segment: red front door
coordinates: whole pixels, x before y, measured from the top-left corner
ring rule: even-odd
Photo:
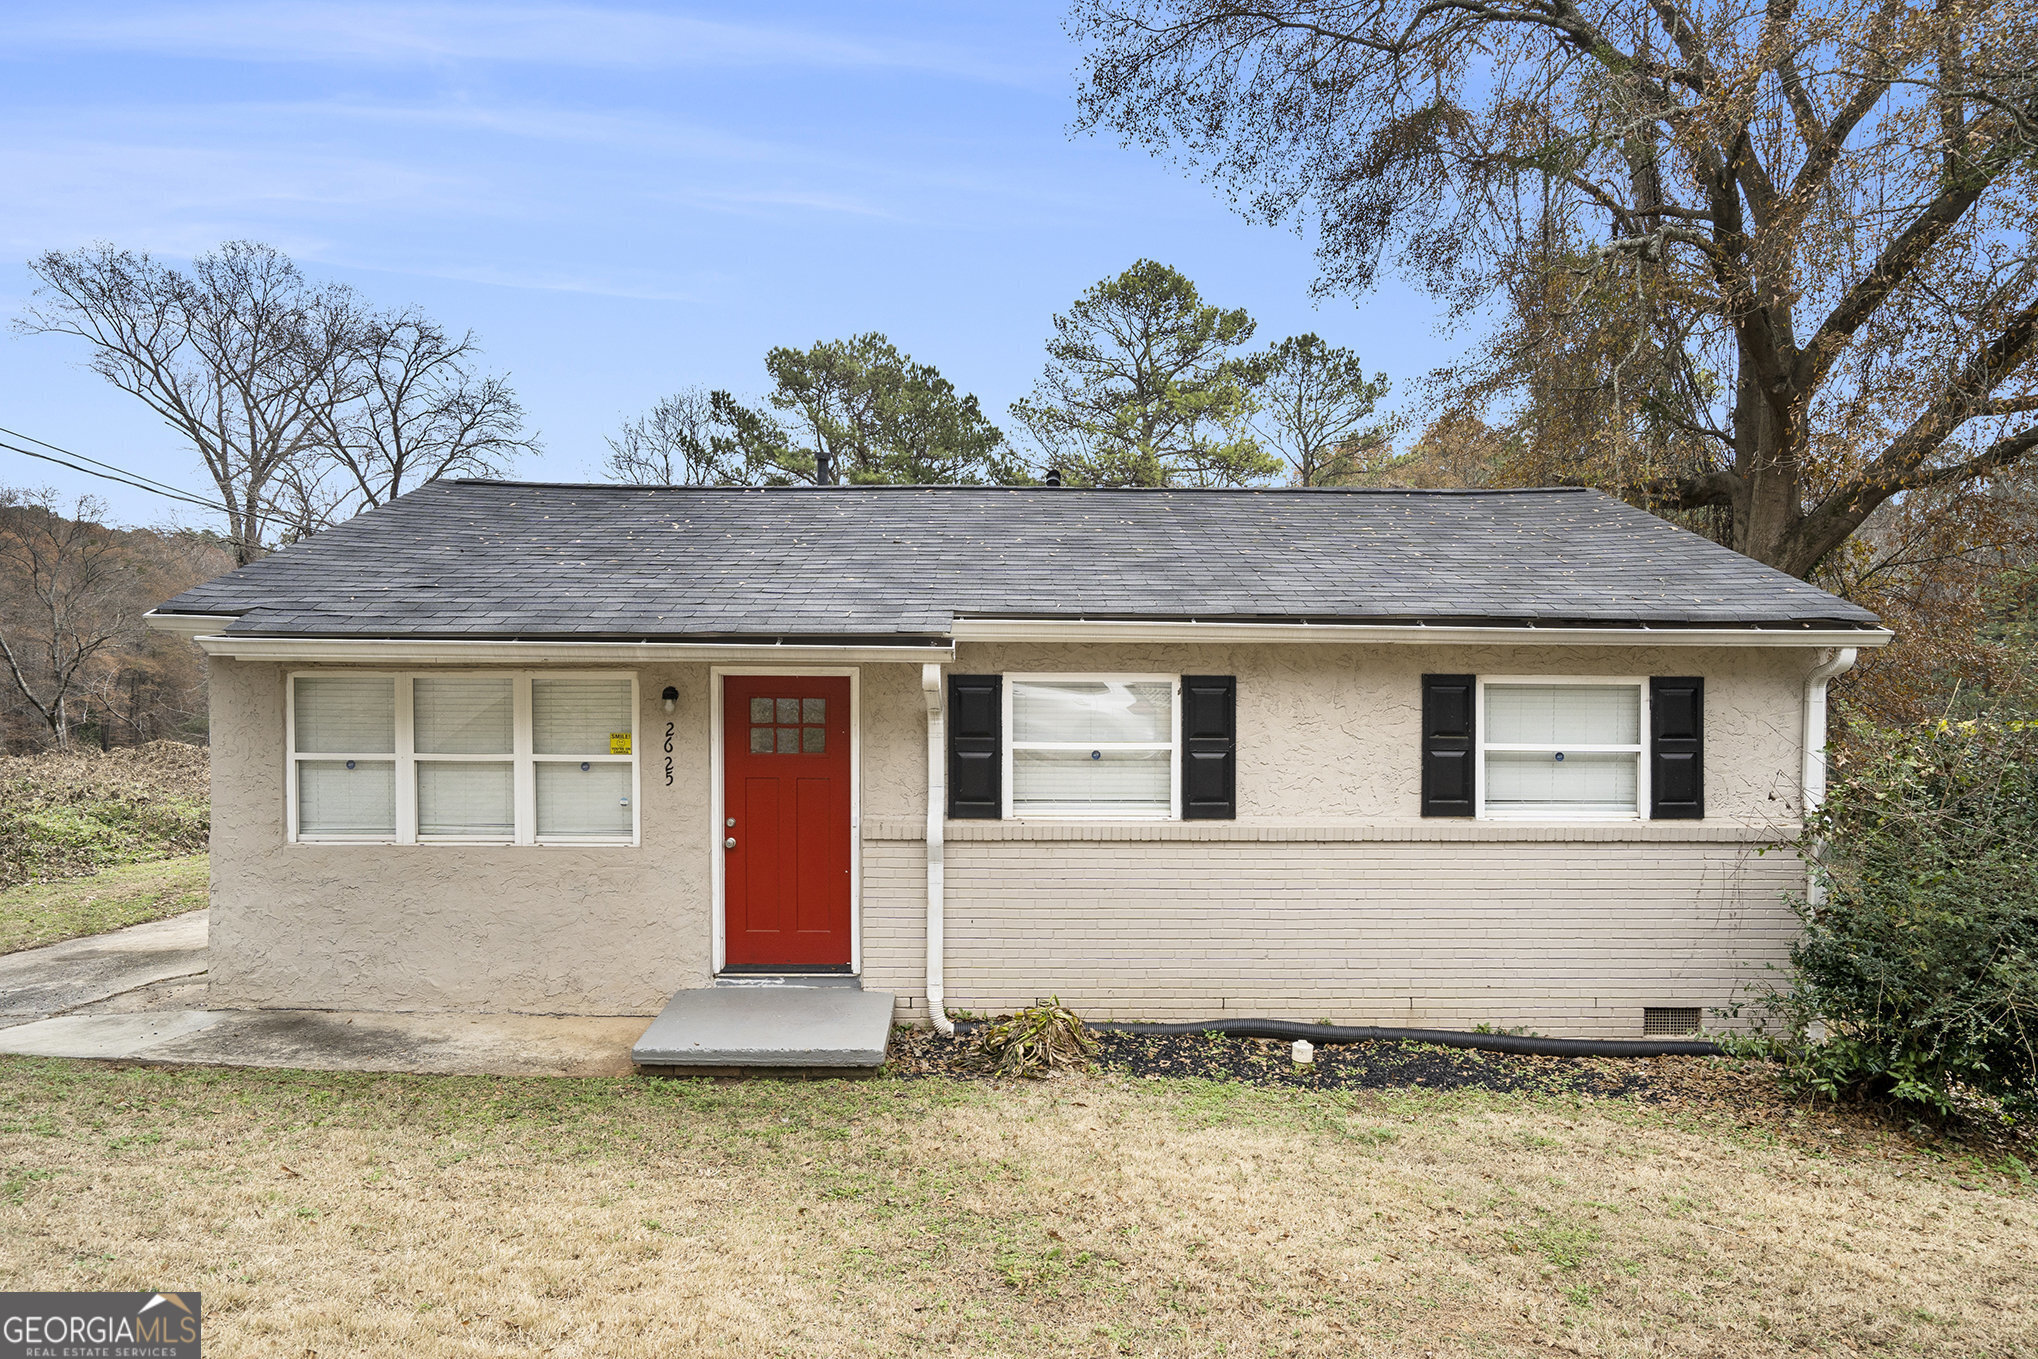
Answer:
[[[850,685],[847,677],[733,676],[724,679],[724,824],[722,828],[726,961],[730,968],[847,968],[851,962]]]

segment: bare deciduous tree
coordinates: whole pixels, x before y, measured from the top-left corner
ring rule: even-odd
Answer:
[[[364,319],[357,353],[327,376],[333,399],[318,406],[324,455],[334,463],[348,485],[342,501],[326,508],[326,521],[385,503],[425,482],[449,476],[497,476],[507,471],[517,456],[537,451],[536,441],[523,431],[524,412],[504,377],[479,373],[473,364],[480,351],[472,331],[453,339],[443,327],[413,308]],[[308,507],[319,503],[317,493],[296,498]]]
[[[646,486],[682,486],[743,484],[746,480],[743,457],[722,415],[722,405],[732,398],[691,385],[659,400],[648,413],[624,424],[618,434],[607,439],[610,450],[604,471],[614,481]]]
[[[356,372],[365,329],[362,309],[350,289],[334,284],[313,285],[281,252],[253,242],[230,242],[179,271],[140,253],[100,244],[69,252],[49,251],[29,263],[40,284],[16,327],[24,333],[73,335],[92,345],[92,367],[115,385],[141,399],[195,448],[207,468],[223,501],[233,553],[242,564],[261,554],[272,483],[282,471],[320,444],[332,409],[361,395]]]
[[[0,488],[0,658],[12,688],[39,718],[55,746],[69,745],[76,706],[88,696],[91,664],[130,632],[142,606],[130,563],[99,523],[105,505],[90,497],[80,497],[70,518],[61,513],[54,489],[27,491]]]
[[[1454,375],[1458,390],[1527,406],[1527,474],[1593,481],[1665,509],[1712,509],[1720,536],[1748,555],[1802,576],[1817,570],[1881,506],[1912,491],[1975,491],[2038,451],[2038,12],[2004,0],[1651,0],[1077,0],[1070,27],[1090,43],[1082,116],[1151,146],[1181,149],[1263,219],[1317,215],[1327,289],[1365,289],[1388,259],[1467,315],[1491,307],[1500,319],[1487,344]]]

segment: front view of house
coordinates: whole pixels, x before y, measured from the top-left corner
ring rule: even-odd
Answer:
[[[895,997],[898,1018],[1006,1010],[1052,994],[1095,1019],[1285,1018],[1418,1027],[1526,1026],[1550,1035],[1611,1038],[1686,1031],[1787,955],[1803,867],[1783,849],[1821,788],[1825,681],[1889,636],[1865,611],[1595,492],[1116,491],[927,487],[712,489],[440,482],[165,603],[151,621],[195,638],[210,658],[214,797],[212,1006],[650,1015],[679,990],[772,975],[838,974]]]

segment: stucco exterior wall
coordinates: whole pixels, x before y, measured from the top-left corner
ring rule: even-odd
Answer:
[[[1716,1005],[1786,951],[1792,923],[1781,894],[1802,879],[1788,854],[1754,852],[1796,825],[1799,707],[1810,651],[1296,646],[962,646],[954,669],[965,672],[1081,671],[1237,674],[1239,685],[1239,821],[1177,824],[948,822],[948,1005],[994,1011],[1054,992],[1099,1017],[1192,1018],[1228,1012],[1385,1023],[1530,1025],[1545,1033],[1636,1034],[1642,1005]],[[642,844],[636,847],[346,846],[285,843],[284,665],[212,662],[214,773],[212,1005],[611,1014],[654,1013],[675,989],[711,982],[710,674],[705,664],[639,668]],[[1707,822],[1545,827],[1423,821],[1418,810],[1421,673],[1707,676]],[[901,1018],[925,1020],[925,710],[917,665],[861,667],[861,921],[864,985],[897,993]],[[673,723],[675,783],[662,785],[662,737]],[[657,697],[668,683],[681,695],[669,718]]]

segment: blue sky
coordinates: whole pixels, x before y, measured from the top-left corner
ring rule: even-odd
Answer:
[[[451,327],[477,330],[491,367],[509,373],[547,448],[522,473],[556,481],[595,477],[608,432],[666,392],[693,381],[760,395],[765,349],[876,329],[980,398],[996,419],[1038,376],[1051,314],[1143,254],[1182,268],[1213,302],[1250,309],[1264,342],[1307,329],[1356,348],[1402,390],[1453,352],[1428,301],[1392,284],[1365,298],[1311,302],[1312,245],[1292,232],[1244,223],[1208,185],[1109,136],[1071,136],[1078,51],[1063,32],[1060,4],[709,7],[510,4],[176,4],[10,6],[0,25],[0,311],[16,315],[33,283],[22,263],[35,252],[103,239],[175,259],[238,236],[266,241],[387,305],[419,303]],[[88,372],[77,342],[0,334],[0,424],[191,488],[207,485],[201,467],[139,404]],[[0,482],[95,491],[124,522],[171,522],[167,503],[0,452]]]

